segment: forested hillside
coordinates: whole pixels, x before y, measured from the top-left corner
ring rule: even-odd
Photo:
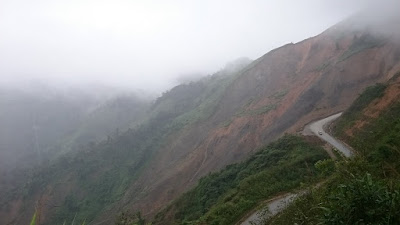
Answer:
[[[74,131],[92,107],[97,105],[98,101],[92,97],[87,95],[82,95],[78,98],[68,97],[59,93],[54,93],[53,91],[38,87],[40,90],[29,90],[7,89],[3,88],[0,92],[0,141],[1,145],[0,152],[0,167],[4,170],[14,168],[16,164],[23,165],[24,163],[19,164],[18,161],[23,160],[26,164],[31,165],[39,162],[41,157],[45,158],[47,149],[57,144],[61,139]]]
[[[176,200],[169,206],[158,214],[153,224],[234,224],[248,212],[260,204],[266,199],[270,198],[279,194],[299,188],[306,183],[311,184],[316,182],[323,176],[315,169],[314,165],[320,160],[326,159],[328,156],[317,142],[309,142],[301,137],[287,135],[261,149],[244,162],[230,165],[219,172],[208,175],[202,178],[194,188]]]
[[[23,201],[32,208],[21,208],[25,214],[19,214],[14,222],[26,220],[31,217],[37,200],[34,196],[38,196],[42,218],[50,224],[70,221],[76,216],[76,221],[91,220],[103,210],[118,201],[125,195],[130,183],[136,180],[155,153],[166,142],[166,137],[180,130],[186,125],[208,117],[215,109],[217,102],[227,85],[235,78],[237,71],[233,70],[225,70],[196,82],[180,85],[166,93],[153,104],[149,112],[143,105],[132,104],[132,98],[120,98],[113,100],[91,113],[88,118],[78,129],[75,138],[88,138],[92,140],[102,134],[106,134],[107,130],[112,131],[102,141],[81,145],[80,153],[71,152],[59,157],[36,168],[30,175],[28,183],[22,186],[18,185],[2,195],[1,201],[4,212],[8,215],[13,215],[12,206],[13,201]],[[122,128],[129,128],[128,120],[120,115],[131,118],[142,117],[141,123],[125,132]],[[130,115],[125,111],[126,107],[131,112],[137,114]],[[62,207],[46,207],[60,203]],[[101,127],[98,130],[91,126]],[[142,112],[148,113],[145,117]],[[79,146],[75,139],[74,144]],[[24,179],[26,175],[20,175]],[[88,136],[91,132],[93,137]],[[3,187],[8,187],[6,183]]]
[[[39,85],[33,85],[24,89],[18,88],[0,88],[0,130],[0,168],[5,172],[14,169],[28,168],[34,165],[39,164],[71,150],[78,149],[83,145],[101,140],[110,135],[115,135],[116,130],[124,131],[142,121],[150,101],[132,94],[106,94],[110,91],[102,88],[103,94],[94,94],[95,90],[64,90],[54,87],[43,87]]]

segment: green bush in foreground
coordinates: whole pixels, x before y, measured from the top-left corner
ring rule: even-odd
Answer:
[[[329,225],[350,224],[354,225],[381,224],[400,224],[400,182],[392,180],[389,182],[364,171],[371,169],[367,162],[360,159],[356,159],[349,163],[339,163],[336,165],[337,169],[332,179],[324,186],[310,193],[299,198],[283,212],[271,220],[263,224],[273,225],[294,224],[324,224]]]
[[[303,183],[312,182],[319,178],[319,174],[313,165],[319,160],[327,158],[327,155],[322,148],[310,144],[301,137],[290,135],[285,136],[265,147],[244,162],[227,166],[227,167],[219,172],[210,174],[199,181],[199,184],[190,191],[186,193],[166,209],[157,215],[154,224],[233,224],[239,220],[244,214],[256,207],[263,201],[279,193],[299,188]],[[172,214],[174,218],[167,218]]]
[[[367,89],[343,115],[336,124],[336,133],[354,147],[359,156],[346,162],[340,162],[335,164],[335,171],[327,183],[318,189],[307,195],[301,197],[280,214],[265,224],[275,225],[294,224],[321,224],[334,225],[338,224],[383,225],[400,224],[400,126],[400,101],[394,102],[381,112],[378,118],[364,116],[362,112],[372,101],[382,97],[387,85],[376,85]],[[348,136],[344,131],[352,126],[356,120],[364,120],[365,124],[362,128],[356,129],[353,136]],[[322,164],[318,166],[323,169],[327,167]]]
[[[323,212],[320,219],[323,224],[355,224],[400,224],[400,197],[399,190],[391,190],[381,181],[372,179],[371,174],[367,173],[362,177],[356,177],[348,182],[338,185],[336,190],[329,195],[322,203],[320,208],[321,208]]]

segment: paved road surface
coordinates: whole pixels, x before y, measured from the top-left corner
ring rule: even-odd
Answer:
[[[317,136],[327,142],[333,146],[341,152],[342,152],[345,157],[351,157],[353,154],[351,150],[344,144],[340,141],[331,136],[327,133],[323,129],[325,125],[331,122],[336,119],[342,115],[342,113],[338,113],[338,114],[333,115],[318,121],[314,122],[309,125],[308,126],[311,131]]]
[[[331,136],[322,129],[328,124],[336,119],[342,115],[342,113],[339,113],[317,121],[310,124],[305,127],[305,132],[310,131],[317,136],[325,141],[329,143],[336,148],[341,152],[342,152],[345,157],[351,157],[353,154],[351,150],[345,145],[340,141]],[[242,221],[241,225],[249,225],[253,224],[257,224],[265,217],[265,213],[267,206],[270,213],[267,218],[275,215],[284,209],[290,203],[294,200],[300,195],[304,193],[304,191],[297,194],[288,194],[278,198],[272,200],[262,209],[254,213],[243,222]]]
[[[277,214],[285,208],[289,204],[294,200],[295,200],[298,195],[299,194],[287,194],[287,195],[274,199],[268,202],[268,204],[262,209],[254,213],[243,222],[242,221],[241,225],[246,225],[259,224],[264,218],[264,220]],[[268,212],[267,216],[264,212]]]

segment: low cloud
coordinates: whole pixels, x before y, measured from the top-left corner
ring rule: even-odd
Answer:
[[[177,80],[185,80],[181,74],[209,74],[223,67],[227,62],[243,56],[254,59],[279,46],[291,42],[296,42],[317,34],[354,13],[378,1],[365,1],[359,0],[351,1],[339,0],[263,1],[259,0],[249,1],[228,0],[214,1],[162,1],[92,0],[50,1],[6,0],[0,2],[0,72],[2,76],[1,83],[7,84],[37,80],[63,85],[67,83],[72,84],[95,83],[156,92],[161,92],[175,84]]]

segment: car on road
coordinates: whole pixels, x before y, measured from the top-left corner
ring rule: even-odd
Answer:
[[[323,135],[323,132],[322,131],[318,131],[319,136],[320,135]]]

